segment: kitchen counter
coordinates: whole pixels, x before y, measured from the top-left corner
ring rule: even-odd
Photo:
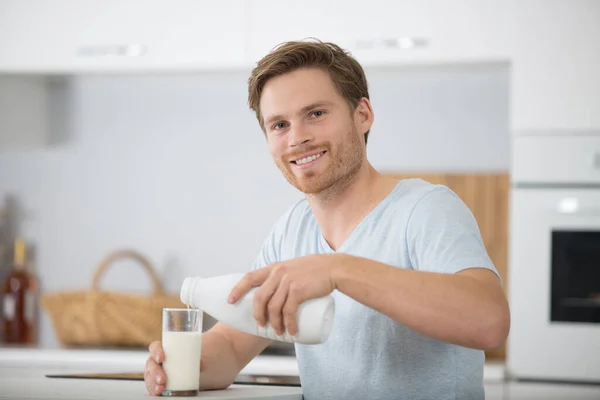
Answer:
[[[54,372],[43,368],[6,368],[0,368],[0,399],[37,399],[41,400],[56,399],[78,399],[82,400],[109,399],[125,399],[132,400],[149,398],[143,381],[125,381],[111,380],[46,378],[45,374]],[[198,397],[204,399],[291,400],[302,400],[302,388],[294,387],[264,386],[252,385],[233,385],[224,390],[200,392]]]
[[[103,372],[143,372],[148,353],[144,350],[111,350],[65,349],[61,348],[55,349],[21,348],[0,347],[0,367],[7,366],[30,366],[50,368],[66,371],[75,369],[80,371]],[[299,376],[299,371],[295,356],[273,355],[258,355],[239,374],[244,375]],[[487,362],[484,367],[484,381],[488,383],[498,383],[503,381],[506,377],[504,362]]]
[[[143,372],[148,355],[148,351],[142,350],[129,350],[55,349],[21,348],[0,347],[0,367],[19,367],[30,366],[57,369],[80,370],[98,372]],[[298,376],[299,374],[296,358],[292,356],[258,355],[240,373],[244,375]]]
[[[142,381],[48,378],[44,375],[89,372],[110,372],[114,373],[129,372],[143,372],[148,354],[146,350],[57,349],[20,348],[0,347],[0,399],[107,399],[148,399],[147,391]],[[228,389],[219,391],[201,392],[199,397],[206,399],[245,399],[302,400],[302,388],[296,387],[248,385],[232,385]],[[298,376],[298,369],[295,356],[258,356],[241,371],[242,375],[272,375],[281,376],[285,375]]]
[[[67,349],[59,348],[51,349],[29,348],[13,348],[0,346],[0,368],[18,368],[31,367],[44,370],[48,373],[91,372],[99,373],[106,372],[116,373],[127,372],[143,372],[148,354],[147,350]],[[240,375],[271,376],[299,376],[297,361],[294,356],[274,355],[258,355],[240,373]],[[506,378],[505,366],[503,362],[487,362],[484,367],[484,383],[503,383]],[[135,382],[120,382],[130,386],[135,387]],[[0,399],[2,391],[2,386],[0,386]]]
[[[144,350],[106,350],[102,349],[94,350],[22,348],[0,347],[0,366],[27,366],[31,365],[61,369],[68,369],[73,368],[96,372],[142,372],[149,353]],[[258,355],[240,373],[246,375],[299,376],[299,371],[295,356],[275,355]],[[484,381],[490,383],[498,383],[503,381],[506,377],[504,362],[491,362],[484,364]]]

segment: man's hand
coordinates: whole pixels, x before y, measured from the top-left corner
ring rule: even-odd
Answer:
[[[146,387],[149,394],[155,396],[160,396],[164,390],[164,386],[166,382],[166,376],[162,367],[162,363],[165,357],[161,342],[159,341],[155,341],[150,344],[149,349],[150,354],[146,362],[144,377]]]
[[[154,341],[149,346],[149,356],[146,362],[144,374],[144,380],[148,393],[153,396],[160,396],[165,389],[166,380],[168,379],[162,366],[162,364],[165,359],[165,355],[161,341]],[[205,368],[201,359],[200,368],[200,372]]]
[[[275,264],[247,273],[242,279],[232,290],[228,299],[229,303],[235,303],[253,287],[260,286],[254,296],[253,316],[262,327],[269,322],[278,335],[282,335],[286,329],[290,335],[294,335],[298,332],[296,317],[296,313],[299,306],[304,301],[325,296],[331,293],[336,287],[334,280],[334,271],[341,263],[341,255],[333,254],[329,255],[310,255]]]

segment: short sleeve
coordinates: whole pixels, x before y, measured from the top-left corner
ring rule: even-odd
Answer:
[[[261,248],[252,266],[253,271],[267,266],[280,260],[279,254],[280,252],[281,237],[278,233],[277,224],[271,230],[267,237],[263,243]]]
[[[407,246],[411,263],[415,270],[445,273],[455,273],[465,269],[474,268],[483,268],[491,270],[500,278],[498,273],[485,248],[477,222],[471,211],[466,205],[455,193],[445,186],[436,184],[433,189],[421,197],[415,205],[408,220],[406,234]]]
[[[282,214],[272,227],[267,237],[264,241],[261,248],[252,265],[252,270],[256,270],[267,266],[274,263],[282,261],[282,248],[286,234],[289,230],[292,223],[291,220],[300,202],[299,202]]]

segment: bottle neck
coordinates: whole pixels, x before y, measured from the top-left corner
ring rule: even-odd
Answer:
[[[24,271],[26,263],[26,255],[25,242],[21,239],[17,239],[15,243],[14,252],[14,269],[18,271]]]

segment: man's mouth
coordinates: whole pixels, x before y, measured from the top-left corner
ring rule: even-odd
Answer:
[[[293,160],[291,162],[298,165],[302,165],[307,164],[317,159],[327,152],[326,151],[321,152]]]

